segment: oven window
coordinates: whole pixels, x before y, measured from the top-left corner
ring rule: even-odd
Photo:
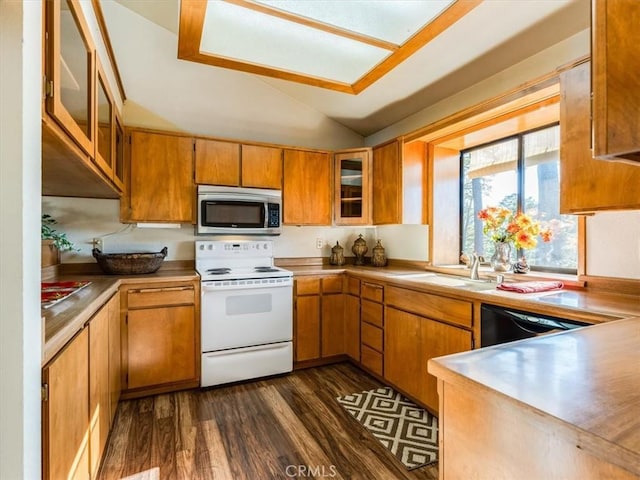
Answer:
[[[241,228],[259,228],[264,226],[265,210],[264,203],[260,202],[224,201],[216,201],[204,200],[201,205],[202,211],[202,226],[225,227],[231,226]]]

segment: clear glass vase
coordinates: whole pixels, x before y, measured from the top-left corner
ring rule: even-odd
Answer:
[[[491,268],[496,272],[506,272],[510,270],[512,264],[511,261],[511,252],[512,248],[511,243],[507,242],[494,242],[494,252],[490,260]]]

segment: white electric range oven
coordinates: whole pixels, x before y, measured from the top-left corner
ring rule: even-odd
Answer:
[[[267,240],[222,240],[218,241],[197,241],[195,247],[196,269],[201,277],[201,386],[204,387],[289,372],[293,369],[293,280],[291,272],[275,266],[273,262],[273,243]]]

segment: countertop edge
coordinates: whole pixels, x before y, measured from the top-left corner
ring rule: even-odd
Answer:
[[[112,296],[116,294],[120,286],[120,282],[116,280],[104,289],[84,308],[50,338],[44,342],[42,353],[42,359],[41,363],[43,367],[53,359],[77,333],[83,329],[85,325],[94,315]],[[45,332],[43,319],[43,337]]]

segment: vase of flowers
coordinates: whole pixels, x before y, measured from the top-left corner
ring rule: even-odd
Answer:
[[[520,212],[515,212],[503,207],[489,207],[478,211],[478,217],[484,222],[483,233],[489,236],[494,243],[495,249],[490,262],[494,271],[501,272],[508,271],[511,267],[511,250],[513,245],[517,249],[531,249],[537,245],[537,239],[539,235],[544,242],[549,242],[553,236],[550,228],[542,229],[540,222],[534,220],[527,214]]]
[[[492,268],[495,272],[506,272],[510,270],[511,266],[511,244],[508,242],[495,241],[494,244],[494,252],[490,259],[490,264]]]

